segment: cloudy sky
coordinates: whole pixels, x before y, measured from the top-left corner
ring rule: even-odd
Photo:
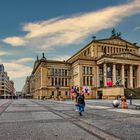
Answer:
[[[133,43],[137,42],[140,47],[140,0],[68,0],[4,0],[0,0],[0,63],[3,63],[7,72],[10,77],[15,83],[15,87],[18,91],[22,89],[26,76],[30,75],[35,61],[37,54],[40,58],[43,51],[48,59],[65,60],[75,53],[81,48],[92,40],[92,36],[96,36],[97,39],[106,38],[110,37],[112,28],[116,28],[116,30],[122,33],[122,38]]]

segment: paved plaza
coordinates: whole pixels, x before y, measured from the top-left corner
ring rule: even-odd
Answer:
[[[127,109],[113,108],[111,100],[90,100],[86,101],[86,107],[83,116],[79,116],[78,112],[75,111],[74,101],[69,100],[65,101],[42,100],[22,99],[15,100],[0,100],[0,140],[104,140],[102,139],[111,140],[117,140],[121,139],[126,140],[140,140],[140,110],[136,110],[132,105]],[[140,100],[132,100],[135,104],[140,102]]]

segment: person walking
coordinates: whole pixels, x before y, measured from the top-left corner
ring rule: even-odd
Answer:
[[[80,116],[82,116],[82,112],[84,112],[85,104],[85,99],[84,94],[80,94],[77,99],[78,107],[78,111]]]
[[[132,94],[129,94],[130,105],[132,105]]]

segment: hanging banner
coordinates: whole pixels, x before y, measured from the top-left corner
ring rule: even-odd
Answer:
[[[108,79],[107,82],[107,86],[110,87],[112,86],[112,80]]]
[[[71,86],[70,89],[70,93],[75,93],[79,92],[79,87],[77,86]]]
[[[82,92],[83,94],[88,93],[90,93],[90,87],[84,86],[82,86]]]

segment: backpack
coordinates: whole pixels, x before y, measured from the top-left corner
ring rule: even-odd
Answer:
[[[85,104],[84,99],[84,97],[80,95],[79,95],[77,99],[79,105],[80,104]]]

